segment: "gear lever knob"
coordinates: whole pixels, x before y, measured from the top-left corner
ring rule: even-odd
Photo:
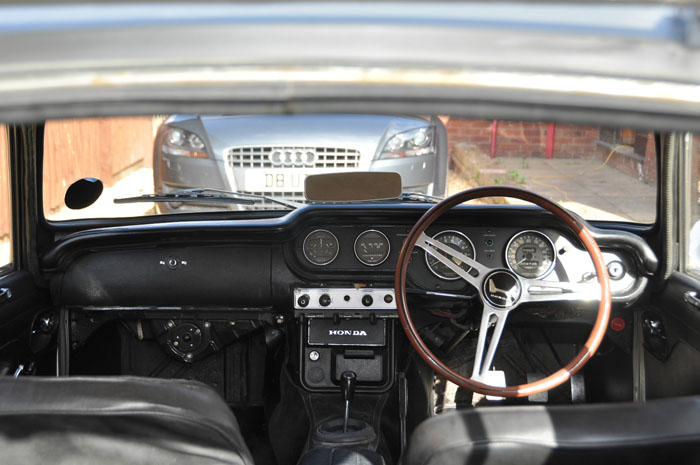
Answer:
[[[344,371],[341,376],[340,383],[345,403],[345,407],[344,422],[343,432],[348,433],[349,412],[349,408],[350,404],[354,396],[357,379],[356,373],[349,371]]]
[[[343,395],[343,399],[347,402],[351,402],[354,396],[357,380],[357,374],[351,371],[346,371],[342,373],[340,382]]]

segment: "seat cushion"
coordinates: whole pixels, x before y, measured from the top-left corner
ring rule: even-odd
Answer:
[[[254,464],[235,418],[226,404],[214,390],[200,382],[130,377],[58,378],[21,377],[17,378],[0,378],[0,461],[4,463],[39,464],[185,464]]]
[[[406,465],[473,464],[483,465],[510,464],[532,465],[537,464],[671,464],[700,463],[700,397],[685,397],[636,403],[595,404],[568,406],[487,407],[449,413],[430,418],[417,427],[401,462]]]
[[[376,452],[366,449],[344,448],[338,447],[336,448],[315,448],[310,450],[299,460],[298,465],[386,465],[382,456]]]

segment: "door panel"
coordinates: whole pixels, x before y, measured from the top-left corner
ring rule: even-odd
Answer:
[[[700,296],[700,137],[694,134],[685,134],[680,140],[676,173],[673,224],[665,226],[675,231],[677,257],[663,257],[666,263],[677,263],[677,271],[671,273],[663,289],[652,298],[653,310],[645,314],[643,325],[647,397],[661,397],[679,395],[700,394],[700,301],[695,302],[691,295]]]
[[[676,272],[671,275],[663,291],[654,300],[653,309],[644,315],[643,331],[644,335],[646,379],[647,398],[653,398],[682,395],[700,394],[700,309],[684,300],[685,292],[700,292],[700,282],[690,276]],[[661,326],[654,325],[654,321],[659,321]]]
[[[48,291],[37,287],[31,274],[23,269],[22,265],[26,260],[27,250],[23,250],[21,244],[28,244],[25,231],[29,228],[22,227],[21,218],[31,221],[27,210],[31,203],[27,198],[26,183],[20,183],[21,148],[27,145],[26,140],[19,136],[18,128],[13,126],[11,132],[7,126],[0,125],[0,374],[13,374],[21,363],[27,368],[35,357],[31,352],[29,344],[32,320],[38,312],[49,307],[50,303]],[[51,340],[51,335],[44,339]]]
[[[37,311],[48,306],[49,302],[47,291],[36,287],[32,278],[28,272],[19,271],[0,278],[0,290],[8,288],[11,292],[11,297],[5,301],[0,295],[0,341],[6,341],[28,328],[27,319],[29,323]],[[23,326],[19,327],[20,322]]]
[[[0,344],[0,373],[13,374],[17,368],[21,364],[27,367],[34,361],[35,356],[30,349],[30,330],[32,321],[36,315],[44,309],[49,308],[49,299],[47,290],[37,288],[30,274],[26,272],[13,272],[0,278],[0,291],[7,288],[12,295],[5,300],[3,296],[0,296]]]

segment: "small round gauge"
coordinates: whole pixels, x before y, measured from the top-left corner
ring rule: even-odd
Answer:
[[[305,237],[303,244],[303,251],[304,255],[308,261],[316,265],[326,265],[332,262],[337,256],[339,252],[339,243],[335,235],[326,230],[319,229],[312,232]]]
[[[434,239],[471,258],[475,258],[475,253],[473,244],[469,238],[461,232],[452,230],[447,230],[439,233],[433,236]],[[425,260],[431,272],[440,278],[446,280],[454,280],[459,279],[459,275],[426,251],[425,254]],[[452,261],[466,271],[472,269],[467,264],[456,258],[450,257]],[[435,253],[445,254],[439,250]]]
[[[390,251],[390,244],[386,235],[379,231],[375,230],[368,230],[361,233],[356,239],[354,245],[354,251],[357,258],[361,263],[370,266],[376,266],[382,263],[388,258]]]
[[[508,244],[506,250],[506,261],[509,268],[514,272],[524,278],[540,278],[545,276],[551,272],[554,267],[556,257],[553,243],[547,236],[537,231],[530,230],[520,232],[513,237]]]

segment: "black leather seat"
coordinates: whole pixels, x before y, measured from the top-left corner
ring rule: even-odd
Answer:
[[[330,448],[325,448],[321,447],[312,449],[302,456],[297,465],[385,465],[385,460],[379,453],[367,449],[345,448],[340,447]]]
[[[219,464],[252,465],[253,461],[243,439],[235,418],[228,407],[216,392],[204,384],[190,381],[119,377],[81,378],[4,378],[0,379],[0,462],[4,464],[165,464]]]
[[[569,406],[488,407],[448,413],[428,419],[416,428],[402,459],[403,465],[431,465],[458,464],[462,465],[571,464],[601,465],[606,464],[700,464],[700,397],[685,397],[636,403],[596,404]]]

